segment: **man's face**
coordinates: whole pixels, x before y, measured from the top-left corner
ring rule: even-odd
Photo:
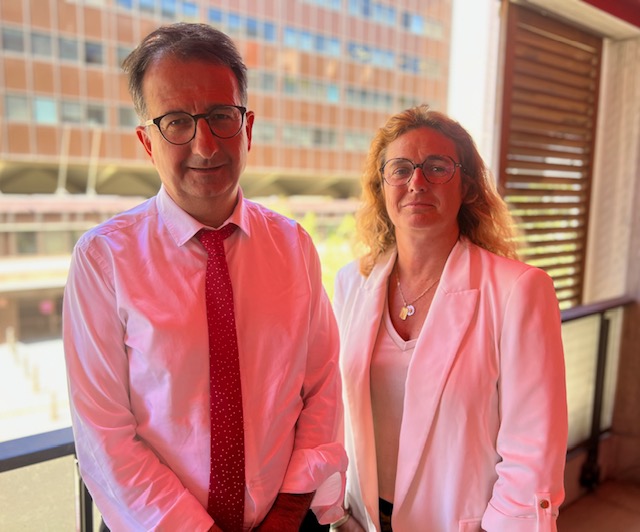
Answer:
[[[168,194],[181,208],[206,225],[219,226],[231,213],[237,201],[239,179],[245,167],[251,140],[253,113],[248,112],[240,132],[232,138],[222,139],[212,134],[206,120],[198,120],[195,137],[188,143],[181,145],[170,144],[162,135],[155,125],[137,128],[138,137],[149,155]],[[208,112],[218,105],[242,105],[236,77],[228,67],[212,64],[198,60],[184,62],[170,56],[161,59],[149,67],[143,82],[143,90],[149,118],[155,118],[170,112],[182,111],[194,115]]]

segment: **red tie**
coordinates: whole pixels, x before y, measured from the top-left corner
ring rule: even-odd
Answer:
[[[243,526],[245,485],[243,419],[241,385],[232,288],[223,242],[236,229],[236,225],[228,224],[218,231],[202,230],[196,235],[208,253],[206,276],[206,296],[209,342],[210,366],[211,461],[208,507],[208,513],[214,518],[216,525],[226,532],[241,531]]]

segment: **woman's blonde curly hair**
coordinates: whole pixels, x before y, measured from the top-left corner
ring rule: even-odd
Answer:
[[[517,258],[514,223],[506,204],[498,192],[489,170],[481,157],[471,136],[459,123],[442,113],[432,110],[426,105],[420,105],[400,112],[390,117],[384,126],[380,128],[371,143],[361,181],[362,189],[361,206],[356,216],[358,242],[364,245],[365,251],[359,263],[361,273],[366,276],[370,273],[377,259],[395,244],[395,229],[386,211],[382,176],[380,170],[385,161],[387,148],[390,143],[408,131],[427,126],[454,141],[462,168],[463,197],[458,219],[460,234],[479,246],[499,255],[512,258]]]

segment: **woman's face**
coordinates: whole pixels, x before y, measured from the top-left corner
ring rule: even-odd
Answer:
[[[462,201],[462,188],[461,167],[455,167],[453,177],[445,184],[435,184],[428,182],[420,168],[415,169],[407,185],[391,186],[384,181],[383,188],[386,210],[396,230],[396,237],[401,233],[430,232],[433,237],[444,237],[457,238],[459,231],[457,217]],[[426,127],[422,127],[407,132],[390,143],[387,148],[385,161],[395,158],[405,158],[416,164],[422,163],[427,157],[434,155],[445,155],[459,163],[459,157],[453,141],[437,131]]]

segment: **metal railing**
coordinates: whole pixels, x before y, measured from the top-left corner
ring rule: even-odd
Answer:
[[[603,400],[609,329],[609,319],[607,312],[614,309],[621,308],[634,302],[633,298],[621,297],[562,311],[562,323],[599,315],[600,319],[597,360],[597,369],[595,377],[594,396],[590,437],[581,447],[587,447],[587,458],[583,466],[580,481],[583,486],[592,489],[599,483],[598,449],[601,432],[601,416]],[[71,455],[75,456],[75,446],[71,427],[57,430],[0,443],[0,473]],[[78,475],[79,487],[77,505],[79,517],[79,527],[82,532],[89,532],[93,530],[93,501],[79,474]]]

